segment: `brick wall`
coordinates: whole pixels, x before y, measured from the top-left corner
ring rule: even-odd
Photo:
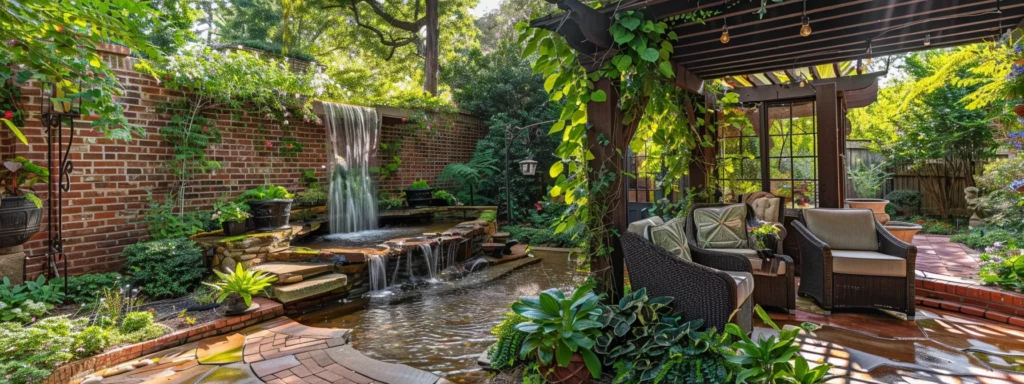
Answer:
[[[472,157],[477,142],[486,135],[486,130],[479,119],[466,115],[459,115],[454,119],[427,128],[410,124],[403,124],[387,116],[388,111],[384,111],[385,117],[379,140],[383,143],[390,145],[400,142],[401,146],[398,155],[402,162],[398,173],[379,182],[378,189],[388,191],[400,191],[406,189],[414,182],[424,178],[433,188],[445,188],[451,185],[435,185],[434,180],[447,164],[466,162]],[[385,164],[389,161],[384,154],[378,154],[378,162]]]
[[[144,217],[149,196],[160,199],[171,191],[175,179],[164,167],[173,150],[161,139],[158,132],[170,117],[156,112],[157,105],[179,95],[162,87],[155,79],[132,70],[133,59],[109,52],[104,59],[116,70],[126,94],[117,100],[124,106],[126,115],[132,122],[145,128],[146,135],[129,143],[109,140],[90,129],[87,121],[78,122],[70,156],[74,164],[71,192],[64,194],[64,248],[69,260],[68,268],[71,275],[115,270],[121,267],[120,251],[126,246],[147,239],[147,231]],[[186,206],[196,209],[206,208],[219,198],[232,198],[241,191],[266,183],[281,185],[292,190],[298,189],[299,171],[306,168],[315,169],[322,179],[326,180],[327,142],[326,127],[313,124],[293,124],[283,127],[277,122],[247,116],[245,111],[221,110],[214,115],[222,134],[222,142],[207,150],[207,158],[221,162],[221,170],[195,177],[185,191]],[[468,161],[477,140],[486,130],[476,118],[459,115],[454,124],[434,135],[421,132],[407,138],[402,150],[403,165],[393,180],[400,185],[418,177],[433,179],[447,161]],[[0,131],[0,159],[22,155],[41,165],[46,165],[46,139],[38,114],[41,93],[37,84],[28,84],[23,90],[22,108],[31,112],[22,131],[30,141],[27,146],[16,141],[7,130]],[[26,243],[26,277],[31,278],[44,271],[47,238],[46,205],[40,232]],[[304,151],[293,158],[280,155],[276,147],[269,150],[262,146],[267,139],[278,145],[283,136],[293,137],[304,146]],[[406,132],[399,124],[387,124],[382,127],[381,137],[396,137],[395,131]],[[46,201],[45,185],[38,185],[39,197]]]

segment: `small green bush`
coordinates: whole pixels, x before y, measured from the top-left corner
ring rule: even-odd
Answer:
[[[154,320],[153,314],[149,312],[132,312],[127,314],[122,322],[120,329],[121,333],[132,333],[143,329],[153,324]]]
[[[556,234],[552,228],[535,228],[515,226],[506,226],[501,229],[510,234],[510,239],[520,240],[520,242],[529,244],[533,246],[547,246],[567,248],[572,248],[580,246],[580,241],[577,239],[573,239],[573,234],[577,231],[571,230]]]
[[[950,241],[963,244],[970,248],[977,250],[983,250],[997,243],[1002,243],[1006,244],[1015,243],[1022,239],[1022,235],[1017,233],[996,229],[998,230],[975,230],[969,233],[958,234],[951,236]]]
[[[0,287],[0,321],[15,321],[25,323],[43,315],[56,304],[62,303],[64,296],[63,292],[48,284],[43,276],[39,276],[35,281],[28,281],[20,285],[14,285],[8,277],[3,277]]]
[[[131,275],[133,281],[146,295],[157,298],[182,296],[194,289],[198,285],[206,272],[203,261],[202,250],[190,240],[185,238],[160,240],[139,243],[126,247],[122,252],[125,262],[125,271]]]
[[[85,355],[84,345],[98,345],[96,331],[84,332],[88,325],[88,318],[70,319],[63,316],[43,319],[29,326],[11,322],[0,323],[0,381],[12,383],[36,383],[41,382],[52,373],[53,369],[75,357],[75,353]],[[76,349],[82,347],[81,353]]]
[[[319,206],[326,205],[328,200],[328,189],[318,184],[314,184],[304,191],[295,194],[295,203],[299,206]]]
[[[901,215],[919,214],[923,198],[922,192],[913,190],[895,190],[884,196],[896,210]]]
[[[75,354],[79,356],[89,356],[101,352],[111,345],[114,340],[114,333],[109,330],[99,326],[93,325],[86,328],[76,335],[75,350]]]
[[[427,182],[428,181],[422,180],[418,180],[411,184],[410,189],[429,189],[430,187]]]
[[[279,199],[291,199],[295,196],[288,191],[284,187],[271,185],[261,185],[261,186],[251,189],[245,191],[234,200],[237,202],[261,201]]]
[[[89,274],[67,277],[67,292],[65,302],[76,303],[91,303],[95,302],[103,290],[116,288],[124,282],[123,276],[116,272],[109,273]],[[49,284],[59,290],[63,290],[65,277],[50,279]]]

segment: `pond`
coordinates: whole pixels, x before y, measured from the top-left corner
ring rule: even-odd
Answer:
[[[402,294],[399,301],[392,295],[372,293],[367,309],[350,314],[318,316],[314,313],[298,320],[309,326],[348,328],[353,330],[352,341],[354,348],[374,359],[408,365],[444,376],[452,381],[471,383],[484,381],[488,376],[477,364],[478,356],[497,340],[489,331],[501,321],[510,304],[521,296],[537,296],[541,291],[551,288],[567,290],[582,283],[585,276],[577,272],[573,261],[555,257],[548,257],[535,264],[529,265],[484,283],[460,287],[458,282],[439,283],[408,295]]]

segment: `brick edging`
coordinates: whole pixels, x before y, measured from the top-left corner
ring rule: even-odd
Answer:
[[[915,281],[916,296],[915,300],[918,305],[946,310],[1008,324],[1024,327],[1024,294],[981,285],[966,281],[960,282],[949,280],[943,280],[918,276]]]
[[[131,345],[122,346],[97,355],[69,362],[56,368],[53,373],[42,383],[49,384],[61,384],[70,382],[77,376],[93,372],[97,369],[109,367],[165,349],[234,331],[260,323],[283,315],[284,309],[281,304],[271,300],[262,298],[254,298],[254,302],[260,303],[260,308],[251,313],[232,317],[224,317],[187,329],[176,331],[158,338]]]

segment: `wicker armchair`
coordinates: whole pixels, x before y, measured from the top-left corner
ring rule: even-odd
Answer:
[[[752,296],[748,293],[743,302],[739,302],[738,276],[745,274],[747,279],[752,279],[750,262],[741,256],[733,257],[728,255],[713,267],[683,260],[635,233],[622,233],[622,242],[627,269],[632,287],[645,287],[651,297],[669,296],[674,298],[672,304],[674,312],[686,319],[703,319],[706,326],[722,330],[730,319],[748,334],[752,328]]]
[[[801,213],[800,220],[793,223],[802,256],[800,294],[815,299],[828,313],[837,308],[881,308],[905,313],[909,320],[913,320],[915,313],[915,265],[917,249],[915,245],[905,243],[895,238],[876,221],[869,210],[812,209]],[[859,241],[866,236],[876,245],[874,250],[867,249],[851,250],[850,241]],[[822,217],[839,223],[835,226],[822,221]],[[874,239],[864,235],[869,232],[872,224],[874,231]],[[807,215],[816,215],[815,220],[808,221]],[[834,245],[823,241],[822,237],[828,238]]]
[[[755,280],[754,302],[764,307],[774,307],[781,308],[792,314],[796,308],[796,298],[795,269],[793,259],[787,255],[775,254],[779,266],[773,271],[760,271],[765,261],[752,249],[716,249],[702,248],[696,239],[697,229],[694,218],[694,212],[701,208],[725,206],[729,204],[704,203],[706,204],[695,204],[687,215],[685,231],[693,260],[698,263],[720,269],[728,268],[734,264],[737,259],[741,259],[753,267]],[[755,226],[757,219],[752,209],[748,204],[747,209],[747,226]]]

